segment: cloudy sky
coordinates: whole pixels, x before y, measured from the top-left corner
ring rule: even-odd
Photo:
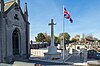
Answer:
[[[53,19],[56,24],[55,29],[55,33],[54,33],[57,37],[59,34],[60,33],[64,31],[62,31],[63,27],[62,29],[63,19],[63,5],[65,6],[67,10],[70,14],[73,20],[73,23],[69,23],[71,22],[67,19],[64,20],[65,24],[65,32],[68,32],[72,38],[74,36],[77,34],[78,34],[82,35],[83,33],[87,35],[87,34],[91,34],[95,37],[100,39],[100,0],[21,0],[21,6],[23,10],[24,8],[24,3],[27,2],[28,6],[29,17],[30,27],[30,35],[32,40],[36,40],[34,38],[37,34],[41,32],[46,33],[50,35],[50,26],[48,26],[48,23],[50,23],[50,20]],[[10,0],[6,0],[4,1],[8,1]]]

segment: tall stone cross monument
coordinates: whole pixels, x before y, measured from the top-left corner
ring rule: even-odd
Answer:
[[[48,49],[48,52],[46,53],[44,53],[44,55],[46,58],[51,60],[56,58],[60,58],[61,54],[62,53],[57,52],[57,48],[54,44],[54,25],[56,25],[53,21],[53,19],[51,19],[51,23],[47,24],[51,26],[51,43]]]
[[[51,19],[51,23],[47,24],[51,26],[51,46],[54,46],[54,25],[57,25],[55,24],[54,24],[53,19]]]

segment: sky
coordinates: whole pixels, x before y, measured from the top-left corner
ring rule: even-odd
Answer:
[[[54,35],[59,36],[57,35],[60,35],[58,34],[63,32],[62,28],[63,22],[63,4],[64,6],[70,14],[73,20],[73,23],[69,23],[71,22],[67,19],[64,19],[65,27],[65,28],[64,32],[68,32],[71,37],[71,38],[75,36],[77,34],[81,35],[81,37],[84,32],[85,35],[92,34],[94,38],[95,37],[99,39],[100,39],[100,0],[20,0],[21,2],[21,7],[23,11],[24,9],[24,3],[27,2],[28,11],[29,15],[30,29],[30,40],[35,40],[35,38],[37,35],[37,34],[42,32],[43,33],[48,33],[46,34],[50,35],[50,26],[48,26],[48,23],[50,23],[51,19],[54,19],[54,21],[56,24],[54,30]],[[8,1],[10,0],[6,0],[4,1]]]

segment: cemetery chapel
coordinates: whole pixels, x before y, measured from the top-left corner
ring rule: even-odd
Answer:
[[[25,3],[24,9],[24,13],[22,10],[20,4],[20,0],[8,0],[8,2],[4,2],[4,0],[0,0],[0,62],[4,62],[11,61],[15,58],[17,57],[26,58],[28,57],[30,53],[29,42],[29,26],[30,24],[28,20],[28,16],[27,3]]]

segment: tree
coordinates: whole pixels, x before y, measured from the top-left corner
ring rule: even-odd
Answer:
[[[64,38],[65,40],[69,40],[70,39],[70,35],[69,34],[65,32],[64,34]],[[59,36],[60,39],[63,35],[63,33],[60,33]]]
[[[47,42],[48,41],[48,37],[47,33],[43,33],[43,34],[45,37],[44,41]]]
[[[73,37],[71,41],[74,42],[78,41],[74,38]]]
[[[60,43],[60,41],[59,37],[55,36],[54,37],[54,42],[56,45]]]
[[[50,43],[51,39],[52,38],[48,35],[46,34],[48,33],[39,33],[38,32],[37,37],[35,37],[36,42],[46,42]]]
[[[56,43],[60,44],[60,39],[61,38],[57,37]]]
[[[36,41],[39,42],[44,42],[45,41],[45,37],[43,33],[38,33],[37,37],[35,37]]]
[[[69,44],[70,36],[69,34],[65,32],[66,33],[60,33],[59,36],[61,42],[62,40],[63,42],[63,37],[64,35],[64,47],[66,51],[66,44]],[[63,44],[62,42],[60,43]]]
[[[47,36],[47,33],[39,33],[38,32],[37,37],[35,37],[35,40],[38,42],[46,42],[50,43],[51,42],[51,38],[48,34]],[[58,44],[59,42],[60,44],[60,39],[63,34],[63,33],[60,33],[59,36],[60,37],[54,36],[54,43]],[[65,41],[70,39],[70,35],[68,33],[64,33],[65,40]]]
[[[44,38],[45,42],[46,42],[50,43],[51,39],[52,38],[48,35],[46,34],[48,33],[44,33],[45,39]]]
[[[47,42],[50,43],[51,42],[51,38],[48,34],[48,38]]]
[[[76,34],[74,38],[78,41],[79,41],[80,37],[80,35]]]
[[[66,43],[69,43],[70,35],[69,34],[65,32],[64,35],[64,46],[66,47]],[[60,41],[62,41],[63,39],[63,33],[60,33],[59,36]],[[65,49],[66,49],[67,48],[65,48]]]

